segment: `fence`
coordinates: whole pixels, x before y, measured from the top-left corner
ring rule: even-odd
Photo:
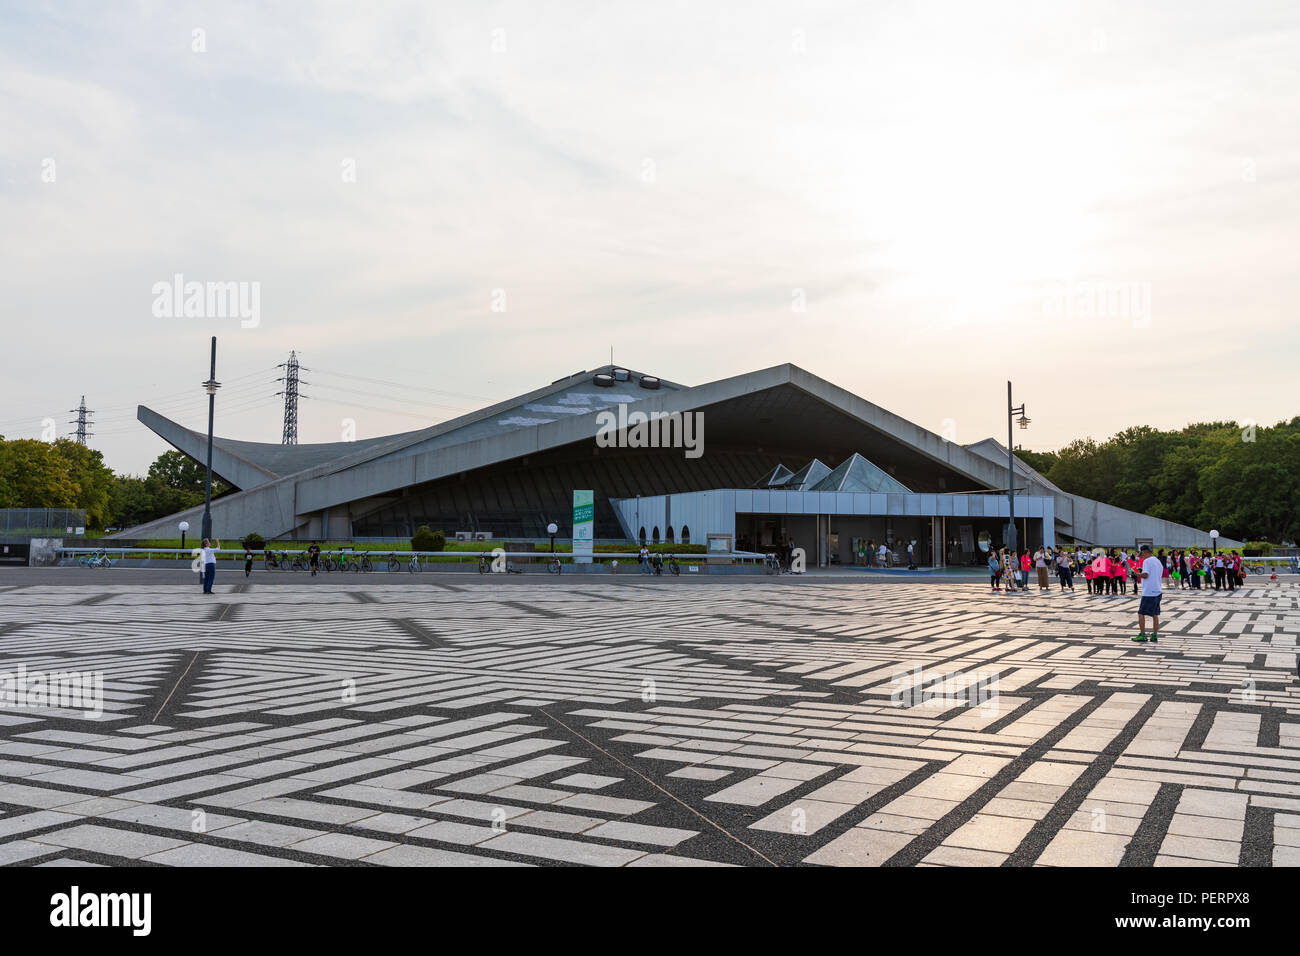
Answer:
[[[320,551],[321,570],[327,573],[334,571],[371,571],[474,570],[500,572],[525,570],[519,566],[532,563],[534,571],[561,569],[566,572],[588,569],[614,573],[639,573],[639,552],[597,552],[587,564],[568,552],[508,551],[501,549],[485,552],[387,552],[332,549]],[[197,569],[199,549],[65,546],[57,549],[59,565],[104,568],[158,568],[186,566]],[[696,574],[702,567],[718,573],[724,563],[754,572],[767,568],[767,555],[752,552],[704,553],[693,552],[676,554],[660,553],[661,569],[671,574],[672,559],[676,559],[681,569]],[[306,570],[307,549],[268,549],[254,553],[254,568],[276,570]],[[243,549],[213,549],[219,567],[242,567],[246,558]]]
[[[86,528],[86,511],[77,509],[49,508],[9,508],[0,510],[0,543],[26,543],[32,538],[60,538],[84,535]]]

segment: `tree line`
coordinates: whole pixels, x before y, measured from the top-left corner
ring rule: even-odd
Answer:
[[[1176,431],[1162,431],[1146,426],[1128,428],[1103,442],[1081,438],[1054,452],[1016,451],[1020,458],[1062,490],[1133,511],[1203,529],[1217,528],[1225,537],[1282,544],[1293,542],[1298,532],[1297,505],[1300,501],[1300,416],[1267,428],[1228,422],[1197,423]]]
[[[203,503],[205,469],[178,451],[163,452],[153,463],[145,476],[118,475],[104,464],[101,452],[64,437],[49,443],[34,439],[7,440],[0,436],[0,508],[65,508],[85,510],[87,527],[95,532],[110,527],[123,528],[150,521]],[[214,476],[213,497],[231,489]]]

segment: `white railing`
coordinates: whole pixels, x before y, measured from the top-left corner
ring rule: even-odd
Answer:
[[[1274,557],[1242,557],[1242,564],[1250,576],[1260,575],[1285,574],[1300,574],[1300,559],[1292,556],[1276,556]]]
[[[353,549],[324,549],[319,552],[323,568],[327,556],[335,563],[346,556],[348,567],[339,570],[348,570],[364,556],[368,557],[372,570],[405,570],[413,558],[419,558],[419,565],[490,562],[497,558],[528,559],[532,563],[545,563],[557,558],[561,564],[626,562],[639,567],[639,552],[596,552],[591,555],[575,555],[571,552],[507,552],[500,549],[467,551],[385,551]],[[57,549],[62,563],[79,563],[83,556],[93,557],[103,555],[115,562],[130,559],[147,562],[155,558],[169,562],[192,560],[201,554],[200,548],[132,548],[66,547]],[[681,564],[705,564],[714,559],[733,560],[743,564],[764,562],[765,554],[733,551],[725,553],[701,553],[651,552],[647,559],[653,562],[656,555],[666,562],[675,558]],[[273,554],[278,569],[289,569],[295,559],[307,560],[308,549],[300,548],[269,548],[252,551],[251,556],[256,563],[267,566],[267,553]],[[246,560],[248,554],[241,548],[213,549],[218,559],[227,559],[237,563]],[[396,560],[400,568],[389,568],[390,558]]]

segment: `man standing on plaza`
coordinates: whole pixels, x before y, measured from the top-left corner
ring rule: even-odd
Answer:
[[[202,592],[206,594],[213,593],[213,587],[216,569],[217,551],[221,550],[221,544],[218,538],[212,543],[208,538],[203,538],[200,555]]]
[[[1140,633],[1131,639],[1136,642],[1146,642],[1148,637],[1146,630],[1146,616],[1152,617],[1152,630],[1149,639],[1152,643],[1158,643],[1158,633],[1162,586],[1163,566],[1158,558],[1154,557],[1150,546],[1143,544],[1140,555],[1141,559],[1139,578],[1141,585],[1141,594],[1138,614]]]

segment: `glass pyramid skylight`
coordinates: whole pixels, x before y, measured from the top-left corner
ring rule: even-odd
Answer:
[[[812,486],[830,474],[831,469],[818,459],[814,459],[779,484],[775,483],[770,487],[774,489],[793,491],[810,490]]]
[[[752,487],[759,489],[765,489],[772,486],[778,486],[793,476],[793,472],[782,464],[778,464],[773,470],[765,475],[756,482]]]
[[[905,493],[911,493],[909,489],[859,454],[855,453],[827,474],[808,489],[819,491]]]

